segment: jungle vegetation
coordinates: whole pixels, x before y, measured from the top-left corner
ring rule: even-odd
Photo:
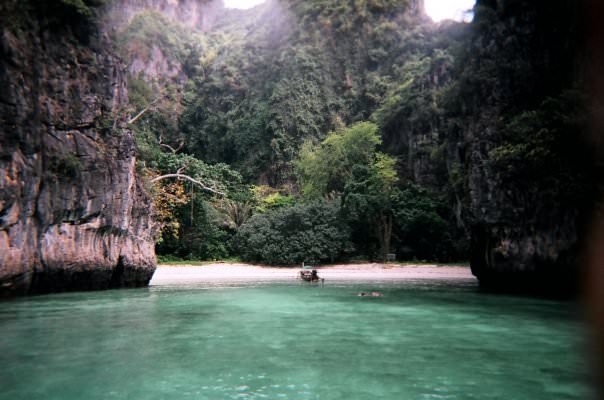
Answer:
[[[203,33],[153,11],[144,11],[114,33],[114,40],[126,62],[149,63],[156,48],[178,74],[150,74],[142,70],[129,77],[130,114],[148,110],[130,125],[137,137],[140,170],[154,195],[162,228],[156,251],[160,257],[208,260],[236,257],[244,260],[272,264],[334,261],[354,258],[383,259],[392,252],[400,259],[441,261],[466,260],[470,233],[463,207],[469,192],[464,150],[454,142],[480,103],[479,93],[505,68],[523,72],[516,58],[472,64],[469,46],[483,26],[451,22],[435,24],[405,2],[396,0],[271,0],[250,10],[223,10],[212,29]],[[570,129],[582,123],[575,92],[561,89],[538,103],[527,104],[521,109],[509,108],[505,119],[498,121],[503,136],[490,152],[490,162],[506,177],[520,174],[528,184],[541,178],[526,173],[556,166],[563,180],[570,167],[558,159]],[[156,177],[178,171],[204,183],[210,190],[205,190],[189,180],[153,181]]]

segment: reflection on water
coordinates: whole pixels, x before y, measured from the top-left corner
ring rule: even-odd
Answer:
[[[297,282],[245,282],[42,296],[0,302],[0,399],[280,399],[589,399],[587,365],[581,354],[583,330],[570,303],[478,293],[473,282],[419,281],[412,282],[328,283],[323,287]],[[384,297],[356,297],[360,291],[381,291]]]

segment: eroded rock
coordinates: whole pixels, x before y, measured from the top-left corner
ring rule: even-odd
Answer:
[[[135,145],[132,132],[125,127],[127,91],[124,65],[95,36],[86,44],[73,33],[79,28],[71,24],[62,25],[18,1],[4,4],[2,29],[0,42],[0,295],[142,286],[148,283],[155,269],[153,208],[151,200],[136,173]],[[6,22],[11,19],[21,19],[13,24]]]

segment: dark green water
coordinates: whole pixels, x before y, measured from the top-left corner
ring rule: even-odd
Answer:
[[[393,284],[327,284],[323,287],[295,284],[270,284],[224,287],[163,288],[53,295],[0,302],[0,399],[62,399],[273,399],[589,399],[588,369],[583,350],[583,331],[572,304],[543,300],[479,294],[473,283],[409,282]],[[355,292],[379,289],[386,296],[379,298],[356,297]]]

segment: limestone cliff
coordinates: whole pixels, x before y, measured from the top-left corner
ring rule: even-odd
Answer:
[[[176,21],[190,28],[202,31],[209,31],[213,26],[218,16],[224,7],[222,0],[120,0],[109,4],[106,21],[111,29],[118,29],[131,22],[134,17],[142,12],[153,11],[161,14],[165,17],[171,20]]]
[[[556,292],[573,290],[579,270],[579,255],[583,225],[591,210],[593,179],[590,153],[584,142],[586,113],[583,107],[581,95],[582,36],[580,2],[506,1],[483,0],[478,2],[475,19],[464,57],[464,65],[458,76],[458,107],[454,112],[461,129],[450,132],[449,156],[465,165],[466,199],[466,220],[472,236],[471,257],[472,270],[484,286],[516,290]]]
[[[0,295],[141,286],[148,283],[155,269],[153,206],[136,172],[135,145],[132,134],[125,126],[127,94],[124,65],[106,47],[91,20],[61,3],[42,6],[27,2],[7,1],[0,8],[2,19],[0,38]]]
[[[594,159],[586,140],[588,113],[585,107],[584,73],[586,59],[582,44],[585,34],[581,2],[479,0],[475,10],[475,20],[470,24],[441,24],[430,29],[427,36],[443,47],[404,90],[399,92],[395,107],[378,109],[377,116],[382,121],[385,149],[400,156],[402,176],[445,196],[461,234],[455,240],[460,244],[465,236],[471,238],[469,255],[473,272],[484,287],[516,291],[558,293],[575,291],[580,271],[580,254],[586,222],[590,217],[595,197]]]
[[[122,0],[109,3],[104,9],[103,28],[114,40],[128,66],[128,71],[131,77],[140,77],[147,81],[161,80],[182,85],[187,78],[183,65],[191,50],[185,43],[191,40],[187,37],[211,30],[224,9],[223,0]]]

